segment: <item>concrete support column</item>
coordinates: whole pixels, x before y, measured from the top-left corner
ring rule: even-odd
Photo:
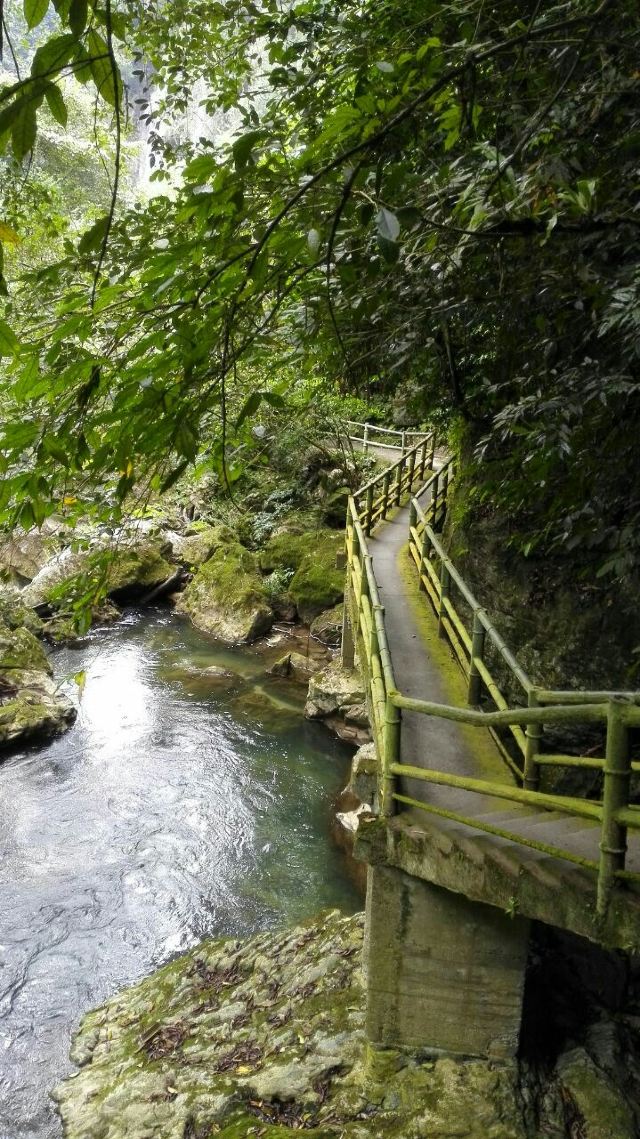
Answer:
[[[368,870],[365,947],[367,983],[367,1035],[372,1045],[430,1050],[456,1055],[505,1059],[515,1054],[518,1044],[528,940],[528,921],[510,917],[497,909],[478,903],[388,866],[370,866]]]

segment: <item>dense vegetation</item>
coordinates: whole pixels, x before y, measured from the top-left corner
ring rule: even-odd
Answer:
[[[164,490],[195,464],[233,484],[262,443],[254,421],[305,419],[310,401],[349,393],[380,402],[404,423],[429,421],[450,429],[477,465],[475,495],[483,509],[502,512],[510,541],[524,553],[568,550],[602,575],[633,576],[640,554],[638,426],[640,302],[638,183],[640,140],[637,67],[640,15],[635,0],[471,0],[387,2],[325,0],[139,3],[134,0],[27,0],[7,6],[4,53],[19,55],[17,40],[31,27],[20,72],[0,93],[6,195],[1,233],[7,262],[0,344],[3,357],[2,511],[6,523],[38,524],[51,511],[115,513],[132,494]],[[47,198],[32,194],[29,225],[41,232],[38,257],[20,258],[25,199],[11,187],[31,185],[31,154],[37,159],[52,118],[63,129],[78,82],[95,94],[109,142],[110,190],[82,235],[66,222],[45,256]],[[133,203],[122,195],[125,136],[131,116],[149,132],[154,195]],[[196,92],[203,134],[182,129]]]

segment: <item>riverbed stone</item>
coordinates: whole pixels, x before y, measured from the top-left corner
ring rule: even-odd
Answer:
[[[340,603],[330,609],[323,611],[312,621],[310,629],[311,635],[326,645],[332,647],[337,647],[341,644],[344,608],[344,604]]]
[[[184,535],[171,534],[170,538],[174,557],[181,563],[189,568],[198,567],[204,563],[222,546],[227,546],[235,541],[233,531],[226,525],[220,523],[211,525],[203,525]]]
[[[65,608],[78,591],[85,592],[89,585],[102,586],[102,593],[117,600],[141,598],[172,575],[176,569],[163,557],[163,540],[146,538],[115,544],[108,538],[104,538],[90,548],[75,550],[67,548],[46,563],[33,580],[23,591],[23,601],[32,607],[49,606],[53,609]]]
[[[51,666],[42,645],[28,629],[12,629],[0,623],[0,747],[11,747],[23,742],[45,740],[59,734],[72,724],[76,716],[75,708],[53,679]]]
[[[338,658],[310,679],[304,715],[309,719],[319,719],[340,738],[359,747],[371,741],[371,733],[366,705],[364,688],[361,676],[356,668],[346,668]]]
[[[284,532],[274,535],[259,552],[259,564],[263,572],[271,574],[275,571],[288,571],[292,576],[286,588],[286,596],[295,605],[299,618],[308,625],[321,613],[334,606],[342,598],[344,591],[344,570],[337,568],[338,555],[344,550],[344,533],[326,527],[297,533]]]
[[[177,603],[177,610],[189,616],[196,627],[228,645],[253,641],[268,631],[273,623],[273,611],[254,555],[235,541],[220,546],[198,570]]]
[[[314,658],[295,651],[290,651],[277,660],[268,670],[270,675],[289,678],[299,683],[308,683],[310,677],[314,675],[322,669],[322,662]]]
[[[24,583],[32,580],[40,570],[60,549],[59,526],[54,520],[46,520],[41,528],[27,531],[16,529],[0,543],[0,576],[9,582]]]

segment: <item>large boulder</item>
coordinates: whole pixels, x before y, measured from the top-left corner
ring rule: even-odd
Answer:
[[[184,592],[178,597],[176,609],[188,616],[197,628],[228,644],[251,642],[268,631],[273,621],[273,612],[255,556],[235,541],[218,547],[209,559],[198,570]]]
[[[42,646],[27,629],[11,629],[5,624],[0,624],[0,748],[32,740],[43,740],[61,733],[75,720],[76,712],[70,701],[60,692],[58,684],[54,681],[50,664]]]
[[[80,550],[66,549],[49,561],[24,590],[22,596],[24,602],[33,607],[48,606],[53,609],[64,608],[78,593],[85,593],[90,586],[103,587],[102,592],[115,600],[138,600],[170,577],[176,569],[163,556],[163,544],[160,539],[144,538],[138,541],[133,540],[115,544],[112,540],[105,538],[91,548]]]
[[[60,549],[60,541],[57,535],[58,525],[48,519],[41,528],[27,531],[16,530],[0,542],[0,577],[7,581],[19,584],[32,580],[40,570]]]
[[[282,532],[273,536],[259,553],[260,568],[266,573],[288,572],[291,576],[286,587],[287,596],[293,603],[301,620],[310,624],[319,614],[335,605],[342,599],[344,592],[344,570],[337,568],[338,555],[344,550],[344,536],[342,532],[325,528],[298,533]]]
[[[310,679],[305,710],[305,718],[322,720],[339,738],[359,746],[369,742],[371,737],[363,683],[358,670],[344,668],[340,661],[336,660]]]
[[[220,547],[228,547],[235,539],[232,531],[223,524],[208,525],[208,524],[194,529],[185,535],[171,534],[170,538],[174,558],[187,567],[192,568],[202,566]]]
[[[312,621],[310,629],[311,635],[324,644],[330,647],[337,647],[341,644],[344,609],[344,605],[341,603],[321,613]]]

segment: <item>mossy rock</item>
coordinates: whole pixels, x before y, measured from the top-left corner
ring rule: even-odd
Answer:
[[[24,603],[21,591],[12,585],[0,586],[0,624],[5,625],[10,629],[26,629],[37,637],[43,634],[43,623],[34,611]]]
[[[0,625],[0,676],[8,676],[15,671],[43,672],[47,675],[52,675],[52,669],[46,654],[42,646],[33,634],[26,629],[11,629],[6,625]]]
[[[75,551],[68,549],[47,563],[23,592],[23,600],[32,607],[47,605],[54,609],[63,608],[79,593],[84,593],[90,585],[101,586],[104,594],[118,600],[137,600],[172,575],[175,567],[164,558],[162,541],[147,539],[133,544],[113,545],[105,544],[98,548]]]
[[[32,633],[25,629],[12,629],[0,623],[0,747],[14,746],[25,741],[48,739],[64,730],[75,720],[75,710],[53,679],[51,666],[42,646]]]
[[[234,534],[228,526],[221,523],[213,525],[206,525],[180,539],[179,543],[174,543],[174,554],[183,565],[190,567],[198,567],[210,559],[215,552],[222,547],[227,547],[235,541]]]
[[[255,556],[237,542],[230,542],[219,547],[199,569],[177,602],[177,610],[189,616],[196,627],[229,644],[252,641],[267,632],[273,621],[273,613]]]
[[[311,635],[327,646],[336,647],[341,644],[344,609],[344,605],[341,603],[321,613],[313,620],[310,629]]]

